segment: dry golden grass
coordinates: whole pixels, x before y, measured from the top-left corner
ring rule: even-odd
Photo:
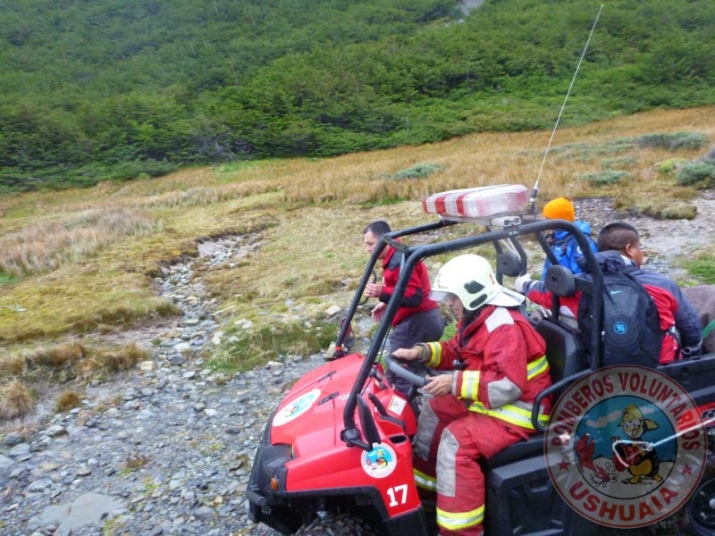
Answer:
[[[49,379],[64,383],[75,380],[81,383],[97,377],[128,370],[135,366],[138,362],[149,358],[149,353],[133,342],[120,346],[116,345],[110,346],[97,343],[92,345],[84,344],[74,340],[52,345],[40,345],[18,349],[0,359],[0,380],[31,382],[41,382]]]
[[[23,376],[27,371],[27,363],[25,358],[23,355],[15,354],[7,355],[0,359],[0,378],[10,378]]]
[[[111,372],[120,372],[128,370],[135,366],[139,361],[147,360],[150,356],[149,352],[141,348],[135,343],[131,343],[114,351],[105,350],[100,353],[97,359],[99,366],[102,370],[107,370]]]
[[[233,266],[212,267],[200,276],[220,309],[230,308],[230,315],[263,324],[290,317],[287,299],[300,306],[306,315],[320,316],[329,304],[347,305],[366,259],[360,231],[371,219],[386,219],[396,228],[427,222],[419,201],[428,194],[449,189],[515,182],[533,187],[551,132],[526,133],[478,134],[433,144],[321,159],[276,160],[203,168],[189,168],[163,178],[122,183],[104,182],[91,189],[18,194],[0,198],[0,281],[9,274],[20,274],[18,280],[0,286],[0,344],[6,349],[0,364],[0,377],[22,377],[34,366],[29,351],[17,358],[32,342],[49,344],[69,334],[113,331],[160,316],[178,314],[176,308],[158,295],[154,282],[160,264],[188,255],[197,256],[196,241],[203,237],[259,232],[260,247]],[[608,148],[612,141],[650,133],[697,132],[715,139],[715,107],[653,112],[557,131],[540,179],[539,201],[558,196],[614,196],[619,206],[662,215],[674,209],[686,210],[694,189],[676,186],[673,177],[659,172],[656,164],[670,158],[694,159],[706,151],[629,148],[617,151]],[[76,361],[90,368],[122,369],[135,363],[132,353],[109,351],[103,359],[93,350]],[[598,187],[578,177],[610,169],[626,169],[630,178]],[[389,176],[421,164],[436,164],[442,169],[426,178],[394,179]],[[74,364],[72,347],[54,359]],[[87,371],[73,365],[79,377]]]
[[[106,246],[127,235],[140,235],[154,232],[156,224],[145,211],[106,207],[102,209],[94,208],[62,221],[48,220],[29,225],[19,231],[0,236],[0,249],[3,253],[0,259],[0,271],[13,275],[37,274],[53,270],[65,263],[75,262],[91,255]]]
[[[34,400],[29,390],[23,383],[18,380],[11,380],[0,387],[0,419],[9,420],[24,416],[31,412],[34,408]]]
[[[55,411],[59,413],[68,411],[81,405],[81,397],[76,391],[72,390],[65,390],[59,395],[55,405]]]

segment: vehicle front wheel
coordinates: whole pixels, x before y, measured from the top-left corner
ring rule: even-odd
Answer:
[[[710,478],[701,484],[691,498],[688,506],[691,528],[696,535],[701,536],[715,536],[715,478]]]
[[[347,515],[337,515],[321,519],[317,519],[310,523],[302,526],[295,534],[295,536],[378,536],[377,532],[358,518]]]

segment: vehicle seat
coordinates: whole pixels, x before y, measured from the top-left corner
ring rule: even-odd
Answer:
[[[585,370],[588,366],[584,349],[578,331],[552,318],[545,318],[535,325],[535,329],[544,339],[546,343],[546,356],[549,363],[552,383],[556,383],[564,378]],[[527,440],[518,442],[485,461],[487,467],[496,467],[544,452],[544,433],[536,433]],[[556,392],[552,401],[553,403],[563,392]]]
[[[578,330],[552,318],[544,318],[534,327],[546,342],[546,356],[549,363],[552,383],[556,383],[569,376],[585,370],[588,366],[585,351]]]

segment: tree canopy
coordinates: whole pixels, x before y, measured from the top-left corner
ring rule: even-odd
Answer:
[[[126,179],[142,175],[159,175],[183,165],[242,159],[304,155],[320,156],[435,141],[476,131],[540,129],[553,125],[600,6],[584,0],[489,0],[466,15],[454,0],[145,0],[39,0],[16,2],[0,1],[0,190],[88,184],[109,178]],[[618,0],[605,5],[562,121],[571,124],[658,107],[688,107],[715,103],[715,4],[710,0]]]

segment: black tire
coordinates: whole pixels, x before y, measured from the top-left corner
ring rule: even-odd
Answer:
[[[302,526],[295,534],[295,536],[378,536],[378,533],[360,519],[347,515],[337,515],[328,517],[324,519],[317,519],[310,523]]]
[[[691,498],[687,506],[690,523],[690,529],[699,536],[715,536],[715,478],[710,478],[703,481],[699,486]]]

